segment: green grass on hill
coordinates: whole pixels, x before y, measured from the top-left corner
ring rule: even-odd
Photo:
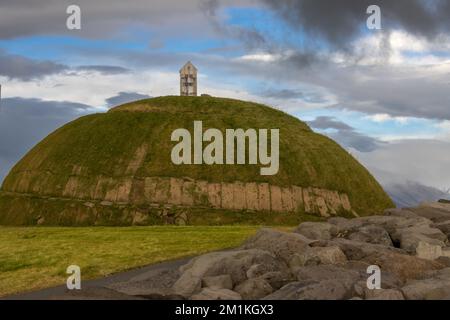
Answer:
[[[348,194],[354,210],[361,215],[377,214],[394,205],[372,175],[347,152],[331,139],[313,132],[307,125],[296,118],[278,110],[259,104],[229,99],[209,97],[182,97],[169,96],[138,101],[115,108],[106,113],[89,115],[78,119],[58,129],[32,149],[12,170],[6,178],[2,187],[3,192],[21,190],[20,192],[55,197],[60,197],[70,178],[74,176],[74,168],[81,168],[77,174],[79,189],[87,194],[77,196],[88,200],[101,176],[117,180],[127,175],[127,167],[139,148],[144,145],[148,145],[148,152],[133,177],[136,184],[146,177],[185,177],[213,182],[266,182],[280,186],[319,187]],[[228,128],[280,129],[280,166],[278,174],[273,176],[260,176],[260,165],[174,165],[170,158],[172,147],[176,144],[170,140],[172,131],[179,128],[188,128],[192,133],[194,120],[203,120],[204,131],[208,128],[218,128],[223,132]],[[13,217],[22,214],[30,215],[29,211],[21,213],[14,209],[18,204],[0,196],[0,209],[11,214],[0,219],[3,224],[12,224],[16,221],[28,221],[25,217]],[[16,188],[24,184],[25,188]]]
[[[210,251],[239,246],[248,236],[255,233],[259,227],[255,226],[190,227],[156,226],[154,227],[99,227],[77,228],[51,227],[0,227],[0,296],[23,292],[64,284],[67,277],[65,271],[68,266],[73,264],[81,266],[82,280],[96,278],[137,267],[173,259],[201,254]]]

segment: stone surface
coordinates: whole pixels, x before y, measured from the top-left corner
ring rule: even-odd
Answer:
[[[420,241],[418,244],[416,248],[416,256],[423,259],[430,260],[435,260],[442,256],[443,256],[442,246],[440,245],[434,245],[427,242]]]
[[[358,271],[350,268],[346,268],[342,266],[326,265],[319,265],[317,266],[306,266],[299,269],[296,274],[297,280],[302,281],[313,280],[318,282],[326,280],[332,280],[338,278],[349,286],[351,286],[364,276]]]
[[[149,299],[245,299],[249,300],[266,299],[322,300],[327,299],[401,300],[408,299],[448,299],[450,295],[450,250],[445,232],[449,222],[445,220],[448,215],[442,207],[427,206],[426,210],[398,209],[388,210],[384,216],[361,217],[350,219],[337,217],[328,219],[328,222],[302,223],[292,233],[269,229],[262,229],[237,249],[206,254],[191,260],[176,273],[169,275],[160,274],[160,279],[168,279],[159,283],[158,288],[147,286],[138,289],[131,282],[121,287],[111,287],[119,292]],[[372,290],[367,287],[368,267],[377,265],[381,271],[381,289]],[[320,197],[328,204],[326,194],[319,190],[307,188],[300,191],[306,204],[310,206],[318,205],[311,200]],[[296,205],[294,200],[287,196],[287,188],[271,189],[285,209]],[[334,214],[329,209],[326,214]],[[146,279],[140,279],[145,284]]]
[[[242,297],[237,293],[231,290],[227,289],[223,289],[204,288],[202,291],[197,294],[191,296],[190,300],[242,300]]]
[[[450,221],[450,204],[444,203],[440,203],[437,202],[433,203],[422,203],[419,207],[409,209],[417,215],[431,220],[436,223],[440,223]]]
[[[319,222],[315,223],[311,222],[304,222],[297,227],[293,232],[298,233],[312,240],[331,240],[337,233],[337,227],[329,223],[323,222]]]
[[[450,282],[442,282],[442,280],[430,279],[425,280],[412,281],[409,284],[402,288],[402,291],[407,300],[436,300],[447,299],[450,295]]]
[[[332,218],[328,220],[328,224],[329,223],[335,226],[337,230],[337,236],[340,237],[344,237],[350,233],[356,231],[356,230],[364,225],[364,222],[358,219],[348,219],[341,217],[335,217],[337,218]]]
[[[252,265],[247,271],[246,274],[248,279],[256,278],[261,276],[272,271],[268,270],[266,266],[262,264],[254,264],[256,265]]]
[[[248,300],[253,300],[260,299],[272,293],[273,289],[269,283],[269,282],[264,279],[260,278],[254,278],[245,281],[234,288],[235,291],[241,295],[243,299]]]
[[[389,216],[394,216],[408,218],[417,218],[418,216],[413,212],[407,209],[403,208],[391,208],[393,209],[388,209],[384,211],[384,215]]]
[[[317,265],[322,264],[326,265],[331,264],[343,264],[347,262],[346,256],[338,246],[330,246],[328,247],[313,247],[308,249],[301,253],[297,253],[292,256],[288,264],[290,268],[293,272],[296,272],[298,268],[302,267],[306,265]]]
[[[287,262],[288,262],[293,254],[297,253],[301,253],[309,249],[308,243],[312,241],[299,234],[282,232],[270,229],[263,229],[258,231],[256,235],[248,239],[241,248],[248,249],[260,249],[268,251]]]
[[[321,247],[311,248],[308,253],[310,259],[317,259],[319,262],[319,264],[343,264],[347,262],[347,258],[341,249],[337,246],[330,246],[328,247]]]
[[[348,236],[349,241],[350,240],[364,242],[375,244],[378,244],[386,246],[393,246],[393,244],[389,234],[385,229],[379,226],[373,225],[370,225],[362,227],[357,231],[352,233]]]
[[[427,244],[434,245],[444,247],[447,240],[446,235],[442,233],[439,229],[428,226],[411,226],[413,227],[401,228],[398,229],[394,232],[392,232],[392,238],[398,240],[401,248],[406,250],[411,253],[415,253],[418,246],[420,242],[429,243]]]
[[[230,275],[218,275],[220,276],[216,276],[204,277],[202,280],[202,287],[208,287],[214,289],[230,289],[230,291],[233,287],[233,283],[231,278]]]
[[[338,238],[339,239],[334,239],[327,245],[334,245],[339,246],[346,256],[348,260],[360,260],[372,254],[377,253],[388,253],[395,252],[401,254],[405,254],[407,253],[403,250],[392,247],[375,244],[361,242]]]
[[[273,261],[266,258],[257,263],[241,264],[240,270],[245,270],[245,275],[233,276],[234,289],[245,299],[349,299],[353,297],[383,300],[401,300],[405,298],[442,298],[448,295],[446,282],[450,272],[439,272],[447,265],[441,262],[450,257],[450,250],[447,246],[446,236],[440,229],[434,227],[431,218],[442,221],[442,215],[424,217],[408,210],[393,210],[384,216],[359,217],[354,219],[330,218],[328,222],[310,223],[302,223],[291,233],[267,229],[263,229],[244,243],[240,250],[258,250],[272,257]],[[367,268],[371,265],[380,266],[382,290],[368,290],[366,283],[368,277]],[[308,197],[312,197],[312,190],[303,190]]]
[[[314,281],[300,281],[291,283],[285,286],[264,298],[268,300],[338,300],[350,298],[350,289],[340,280],[333,279],[335,280],[326,280],[318,282]]]
[[[283,272],[277,271],[271,271],[273,272],[268,272],[262,275],[260,278],[266,280],[271,286],[274,290],[278,290],[279,289],[290,282],[292,282],[296,280],[294,276],[290,273]]]
[[[241,283],[247,279],[246,271],[254,264],[263,264],[267,266],[267,270],[278,271],[284,267],[282,263],[276,259],[274,255],[266,251],[254,249],[244,250],[217,252],[210,253],[193,259],[187,264],[179,269],[183,273],[173,287],[174,292],[183,296],[189,296],[199,291],[201,287],[202,279],[207,276],[215,276],[227,274],[232,278],[233,285]]]
[[[448,299],[450,296],[450,268],[444,268],[444,269],[427,272],[427,273],[423,275],[423,279],[413,280],[408,281],[406,285],[401,289],[406,299],[411,300],[435,300]]]
[[[448,256],[442,256],[437,259],[436,258],[436,262],[437,262],[443,265],[447,268],[448,267],[450,267],[450,257]]]
[[[391,252],[377,252],[363,258],[362,260],[370,264],[379,266],[381,270],[389,272],[404,280],[409,279],[416,279],[421,277],[425,272],[439,269],[443,267],[442,265],[436,262],[418,258],[417,257]]]
[[[405,300],[405,298],[400,290],[390,289],[376,289],[372,290],[366,289],[365,294],[365,299],[368,300]]]
[[[178,295],[185,297],[188,297],[200,291],[201,289],[202,281],[201,277],[195,275],[191,275],[189,276],[185,276],[181,278],[174,284],[173,288],[173,292]]]
[[[431,226],[435,228],[436,228],[442,231],[447,237],[447,239],[449,239],[450,231],[450,221],[444,221],[446,222],[436,223]]]
[[[237,181],[232,183],[217,183],[199,180],[186,181],[181,178],[146,177],[144,181],[142,194],[138,198],[131,196],[133,181],[129,179],[112,186],[112,180],[100,180],[96,187],[97,192],[96,199],[108,200],[111,204],[118,201],[142,202],[177,205],[205,205],[215,208],[261,211],[288,212],[304,212],[327,216],[331,214],[335,214],[340,210],[351,211],[352,207],[346,194],[340,194],[336,191],[316,188],[303,189],[297,186],[281,187],[264,183],[250,182],[246,183]],[[65,186],[64,197],[75,196],[80,192],[81,185],[76,177],[72,177]],[[145,157],[147,150],[144,146],[136,151],[136,157],[130,165],[128,170],[132,171],[136,169],[136,164],[140,165],[141,157]],[[106,194],[102,193],[102,185],[110,188]]]

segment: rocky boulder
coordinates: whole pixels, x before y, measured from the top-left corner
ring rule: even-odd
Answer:
[[[450,229],[450,205],[427,206],[416,209],[394,209],[386,211],[384,216],[359,217],[352,219],[338,217],[332,218],[325,222],[309,222],[300,224],[293,232],[285,232],[269,229],[262,229],[254,236],[250,238],[238,249],[207,254],[193,259],[179,270],[180,276],[171,288],[172,294],[190,299],[266,299],[270,300],[289,299],[313,300],[336,299],[397,300],[412,299],[450,299],[450,250],[447,233]],[[381,288],[369,286],[368,280],[375,265],[380,271],[380,282]]]
[[[330,240],[337,235],[338,230],[336,226],[326,222],[304,222],[297,227],[293,232],[298,233],[312,240]]]
[[[241,295],[243,299],[249,300],[253,300],[260,299],[272,293],[273,289],[269,282],[262,278],[253,278],[247,280],[235,287],[235,291]]]
[[[393,243],[388,232],[383,228],[379,226],[373,225],[366,225],[368,226],[361,227],[358,231],[351,233],[347,239],[361,242],[365,242],[374,244],[378,244],[386,246],[393,246]]]
[[[392,289],[386,289],[370,290],[366,289],[365,292],[365,299],[368,300],[405,300],[405,298],[403,294],[400,290]]]
[[[230,275],[226,274],[226,275],[213,276],[205,277],[202,280],[202,287],[206,287],[214,289],[230,289],[230,291],[233,287],[233,282]]]
[[[294,254],[291,258],[289,262],[289,266],[291,270],[295,273],[299,267],[302,267],[308,265],[318,265],[322,264],[327,265],[344,264],[347,260],[346,256],[341,249],[337,246],[329,246],[327,247],[315,247],[309,248],[303,252]]]
[[[237,293],[233,291],[226,289],[221,289],[205,288],[199,293],[191,296],[190,300],[242,300],[242,297]]]
[[[283,287],[279,290],[265,297],[264,299],[271,300],[341,300],[350,298],[351,290],[342,280],[334,279],[333,280],[315,281],[300,281],[291,283]]]
[[[242,249],[259,249],[267,251],[271,253],[286,262],[289,262],[293,254],[302,253],[308,249],[310,245],[307,245],[313,241],[300,234],[283,232],[270,229],[262,229],[254,236],[249,239],[243,244]]]
[[[173,286],[173,289],[176,294],[187,297],[201,290],[202,286],[202,280],[206,277],[225,275],[229,275],[232,281],[233,285],[239,284],[247,279],[246,271],[255,264],[263,264],[269,271],[281,271],[287,267],[272,254],[266,251],[258,249],[250,249],[248,250],[240,250],[219,252],[215,252],[203,255],[193,259],[187,264],[180,268],[181,276]],[[211,280],[207,277],[206,283]]]

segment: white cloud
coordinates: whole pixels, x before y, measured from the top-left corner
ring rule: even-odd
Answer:
[[[400,124],[407,124],[410,119],[411,118],[405,117],[394,117],[388,114],[384,113],[380,114],[376,114],[363,117],[377,123],[382,123],[390,121],[393,121]]]
[[[395,143],[399,141],[418,140],[430,140],[437,139],[437,135],[436,134],[426,133],[413,133],[409,134],[381,134],[375,135],[373,136],[384,142],[393,142]]]
[[[439,128],[450,132],[450,121],[448,120],[444,121],[443,121],[437,124],[436,123],[436,127],[438,127]]]
[[[257,53],[253,54],[248,54],[237,58],[236,60],[244,61],[261,62],[271,62],[278,61],[282,59],[282,57],[280,54],[260,53]]]
[[[261,51],[253,52],[243,55],[234,59],[235,61],[242,62],[280,62],[288,60],[294,57],[297,53],[293,50],[287,49],[282,51],[274,53]]]
[[[382,183],[393,183],[409,181],[414,181],[443,190],[450,187],[450,158],[448,155],[450,148],[450,142],[446,142],[433,140],[405,140],[401,141],[391,142],[369,153],[352,152],[357,158],[373,172],[377,172],[381,171],[388,174],[378,177]]]
[[[450,141],[450,122],[449,120],[445,120],[438,123],[434,126],[440,130],[440,133],[437,138],[441,139],[439,140]]]
[[[77,72],[63,73],[52,76],[48,76],[33,82],[16,80],[2,81],[3,85],[3,97],[37,98],[46,101],[68,101],[86,104],[102,109],[106,107],[105,100],[115,95],[119,92],[137,92],[152,96],[179,95],[179,76],[178,71],[170,72],[165,72],[154,70],[146,70],[148,71],[111,75],[107,75],[96,72]],[[245,89],[234,86],[221,85],[220,82],[215,81],[201,75],[199,75],[199,93],[206,93],[215,96],[221,96],[255,101],[260,100],[257,96],[249,94]]]
[[[353,59],[349,59],[348,53],[337,52],[332,55],[332,61],[345,65],[356,63],[361,66],[366,66],[379,65],[380,63],[401,66],[429,66],[445,64],[450,62],[450,36],[446,35],[440,35],[434,41],[405,32],[405,31],[398,30],[387,33],[372,33],[357,39],[353,44]],[[447,52],[447,54],[442,55],[443,52]]]
[[[178,72],[144,71],[146,72],[114,75],[107,75],[96,72],[77,72],[65,73],[52,76],[48,76],[40,80],[32,82],[24,82],[16,80],[10,81],[4,84],[4,96],[8,97],[37,98],[49,101],[69,101],[87,104],[92,106],[101,107],[105,106],[105,100],[115,95],[119,92],[139,92],[155,96],[158,95],[171,95],[178,94],[179,78]]]

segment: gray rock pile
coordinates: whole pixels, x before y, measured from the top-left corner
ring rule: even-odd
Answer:
[[[262,229],[237,249],[210,253],[194,258],[177,270],[163,288],[142,286],[142,282],[115,285],[114,289],[122,293],[145,298],[238,300],[318,299],[372,299],[393,300],[416,299],[450,299],[450,248],[448,244],[450,232],[450,204],[440,203],[428,203],[417,208],[387,210],[383,216],[362,217],[353,219],[332,218],[325,222],[304,222],[292,232],[284,232],[271,229]],[[370,275],[367,271],[370,265],[377,265],[381,271],[381,289],[370,289],[366,282]]]

